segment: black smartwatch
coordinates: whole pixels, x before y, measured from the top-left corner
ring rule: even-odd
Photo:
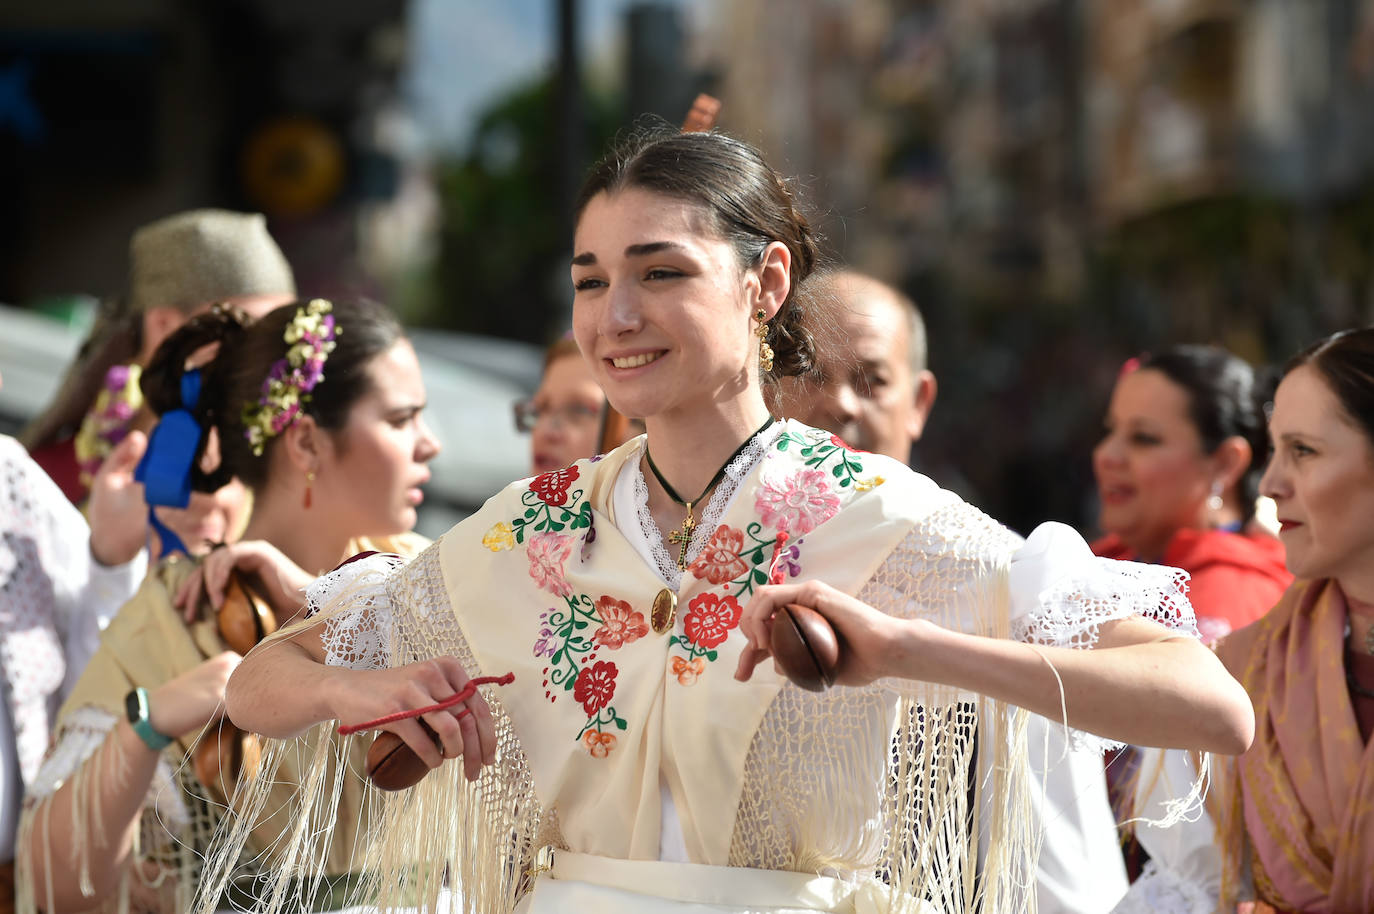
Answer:
[[[172,742],[172,738],[156,731],[150,723],[148,693],[144,687],[136,687],[126,695],[126,716],[134,731],[152,751],[160,752]]]

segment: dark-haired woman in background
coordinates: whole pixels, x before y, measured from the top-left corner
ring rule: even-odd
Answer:
[[[1094,450],[1093,463],[1101,504],[1099,524],[1108,535],[1093,544],[1094,552],[1103,557],[1151,562],[1181,568],[1191,574],[1189,594],[1203,639],[1209,642],[1253,621],[1270,608],[1293,578],[1285,569],[1282,544],[1254,522],[1258,480],[1267,450],[1262,407],[1250,365],[1216,346],[1181,345],[1129,362],[1116,383],[1105,422],[1106,434]]]
[[[1250,749],[1238,757],[1213,762],[1214,784],[1207,801],[1209,816],[1171,832],[1142,829],[1139,837],[1157,861],[1117,910],[1124,912],[1167,910],[1187,914],[1252,910],[1256,912],[1374,912],[1374,649],[1374,328],[1338,333],[1303,351],[1289,363],[1275,396],[1269,431],[1274,451],[1259,488],[1275,501],[1288,568],[1298,578],[1267,615],[1217,643],[1217,655],[1246,688],[1256,710],[1256,737]],[[1167,752],[1159,775],[1142,781],[1139,797],[1147,817],[1186,790],[1196,764],[1183,753]]]
[[[177,450],[158,436],[179,424],[193,430],[183,452],[186,486],[210,492],[239,479],[256,495],[241,548],[262,557],[263,583],[280,609],[291,612],[301,601],[289,591],[363,548],[414,553],[421,543],[409,534],[437,444],[420,418],[426,396],[415,353],[392,315],[378,304],[315,301],[281,306],[253,324],[227,308],[193,320],[166,340],[143,375],[143,393],[162,419],[148,450],[153,466]],[[162,562],[115,618],[59,716],[52,747],[26,805],[20,840],[19,910],[117,909],[130,902],[141,911],[186,911],[196,886],[199,858],[224,802],[223,791],[198,785],[186,760],[199,735],[221,714],[225,682],[240,659],[222,641],[207,605],[187,623],[173,601],[197,565],[177,555]],[[331,874],[348,871],[352,849],[345,843],[320,851]],[[341,816],[357,812],[357,785],[344,783]],[[186,366],[212,342],[220,346],[213,360],[197,370]]]

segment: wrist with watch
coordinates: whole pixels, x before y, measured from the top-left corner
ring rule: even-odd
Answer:
[[[126,695],[126,716],[133,730],[152,751],[160,752],[173,741],[173,737],[162,734],[153,728],[150,718],[150,711],[148,693],[144,687],[136,687]]]

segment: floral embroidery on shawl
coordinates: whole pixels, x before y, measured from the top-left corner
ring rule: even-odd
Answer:
[[[565,565],[571,551],[572,537],[548,532],[536,534],[532,537],[527,549],[530,576],[538,587],[557,596],[566,597],[572,593],[571,585],[565,579]]]
[[[520,517],[494,524],[483,536],[482,545],[495,553],[525,545],[529,577],[538,588],[566,601],[566,608],[552,607],[540,615],[537,635],[532,646],[532,654],[549,662],[543,669],[545,697],[552,703],[569,691],[587,716],[575,735],[595,758],[605,758],[617,743],[614,735],[603,731],[608,726],[624,731],[628,725],[612,705],[619,670],[614,663],[596,659],[600,650],[618,650],[649,633],[644,614],[623,600],[604,594],[596,598],[574,591],[565,571],[576,539],[569,531],[586,530],[580,539],[579,558],[585,564],[595,539],[592,509],[583,489],[572,488],[581,475],[577,465],[534,477],[520,499],[525,509]]]
[[[601,650],[617,650],[643,637],[649,631],[644,615],[627,602],[605,594],[594,600],[584,594],[569,594],[564,594],[567,609],[554,607],[541,614],[538,635],[533,645],[533,656],[547,658],[550,664],[543,669],[545,697],[555,704],[560,694],[571,691],[574,700],[582,705],[587,718],[574,737],[584,741],[593,757],[605,757],[614,745],[614,739],[594,741],[589,738],[591,733],[601,733],[604,727],[612,726],[623,731],[628,725],[611,704],[615,692],[618,669],[614,663],[597,658]]]
[[[789,533],[805,534],[836,514],[840,505],[839,497],[829,489],[825,472],[814,469],[801,469],[780,481],[764,478],[754,506],[763,523]],[[850,479],[842,479],[842,484],[848,484]]]
[[[717,647],[727,639],[731,631],[737,628],[742,614],[742,607],[736,597],[729,595],[723,597],[707,591],[691,599],[684,621],[683,636],[673,635],[668,644],[681,646],[686,652],[686,657],[675,656],[671,658],[671,668],[679,683],[685,686],[694,684],[704,672],[706,661],[714,662],[718,656]]]
[[[864,471],[860,455],[865,453],[851,447],[837,436],[815,429],[809,429],[799,432],[788,429],[777,440],[775,446],[779,452],[785,452],[794,446],[799,448],[798,453],[802,457],[804,466],[819,471],[824,471],[829,464],[834,463],[830,470],[830,475],[837,480],[840,487],[847,488],[859,481]]]

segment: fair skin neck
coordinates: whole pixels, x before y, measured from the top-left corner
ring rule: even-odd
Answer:
[[[319,466],[321,448],[333,446],[323,438],[329,433],[315,424],[313,417],[305,415],[284,432],[273,456],[274,466],[267,483],[255,495],[253,511],[242,540],[264,540],[273,544],[288,558],[307,572],[321,574],[335,567],[348,556],[350,538],[339,524],[330,523],[326,514],[331,506],[316,500],[312,510],[321,513],[309,523],[303,523],[301,511],[306,485],[306,472]]]

